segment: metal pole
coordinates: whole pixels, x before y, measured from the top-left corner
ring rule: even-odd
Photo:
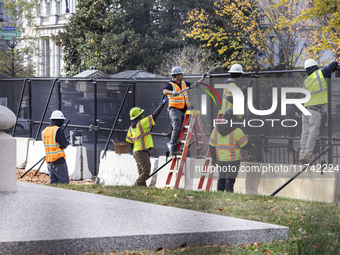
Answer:
[[[328,120],[327,118],[328,124],[328,138],[331,139],[332,137],[332,100],[332,93],[331,82],[331,78],[329,78],[328,80],[327,78],[328,102],[328,106],[327,104],[328,110]],[[333,153],[332,149],[331,149],[328,154],[328,164],[331,164],[333,159]],[[328,142],[328,146],[332,147],[331,146],[332,142],[330,139]]]
[[[302,169],[292,177],[285,183],[270,195],[270,196],[274,196],[285,187],[298,176],[306,170],[309,166],[309,165],[313,165],[314,163],[315,162],[329,150],[332,148],[330,147],[329,147],[326,149],[317,157]]]
[[[15,124],[13,128],[12,135],[13,137],[15,134],[16,129],[19,113],[20,115],[21,106],[24,94],[24,92],[25,92],[27,77],[24,81],[21,94],[19,102],[16,116],[16,120]]]
[[[131,85],[134,84],[134,81],[133,81],[129,83],[125,92],[123,99],[121,103],[117,114],[113,125],[108,138],[104,149],[104,154],[103,152],[102,158],[104,158],[108,149],[109,143],[113,134],[114,130],[115,127],[119,118],[119,116],[121,112],[126,99]]]
[[[33,128],[34,124],[32,118],[32,114],[33,116],[32,111],[32,85],[31,80],[28,80],[29,87],[28,85],[29,93],[29,121],[30,131],[29,129],[30,134],[29,137],[32,138],[33,134]]]
[[[94,81],[93,83],[94,87],[94,127],[95,125],[94,130],[94,176],[98,175],[97,174],[97,144],[98,140],[97,127],[98,122],[97,119],[97,82]]]
[[[60,110],[61,112],[62,100],[61,89],[61,85],[60,80],[57,81],[58,87],[58,110]]]
[[[37,140],[42,126],[42,123],[45,117],[48,106],[53,92],[54,87],[56,83],[57,79],[54,79],[53,83],[52,84],[48,98],[45,106],[44,110],[38,130],[36,134],[35,140]]]
[[[145,180],[148,180],[150,178],[164,167],[174,159],[174,157],[170,159],[166,162],[160,167],[152,173],[151,173],[147,179]]]

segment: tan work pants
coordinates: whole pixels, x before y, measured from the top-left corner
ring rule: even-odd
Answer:
[[[150,174],[151,165],[149,152],[145,150],[143,150],[139,151],[133,152],[133,156],[136,161],[138,170],[139,176],[136,181],[135,180],[134,186],[146,186],[146,181]]]

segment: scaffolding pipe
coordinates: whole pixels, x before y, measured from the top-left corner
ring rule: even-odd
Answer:
[[[274,196],[285,187],[292,181],[302,173],[310,166],[308,165],[313,165],[316,160],[317,160],[332,148],[330,147],[329,147],[323,151],[320,155],[313,160],[307,165],[292,177],[285,183],[270,195],[270,196]]]
[[[104,158],[108,149],[109,143],[111,139],[116,125],[119,118],[119,116],[121,112],[126,99],[131,85],[134,84],[134,79],[133,81],[129,83],[125,92],[123,99],[121,103],[117,114],[111,130],[105,146],[103,156],[102,154],[102,158]]]
[[[23,99],[26,86],[26,81],[28,80],[27,77],[24,81],[22,90],[19,102],[16,116],[16,120],[15,124],[13,128],[12,135],[13,137],[15,134],[16,128],[18,120],[18,117],[20,113],[22,101]]]
[[[40,122],[39,127],[36,134],[35,140],[37,140],[42,126],[43,121],[45,117],[48,106],[53,92],[54,87],[58,79],[54,79],[52,84],[48,98],[44,109],[42,117]]]

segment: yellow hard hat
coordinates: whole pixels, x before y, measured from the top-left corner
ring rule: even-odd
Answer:
[[[134,120],[135,119],[139,116],[144,112],[144,109],[142,109],[138,107],[135,107],[131,109],[130,112],[130,120]]]

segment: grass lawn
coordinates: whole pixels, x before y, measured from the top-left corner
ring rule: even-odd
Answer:
[[[137,187],[113,186],[104,187],[96,185],[59,185],[59,187],[75,190],[140,201],[162,205],[182,208],[216,214],[241,218],[286,226],[290,228],[290,235],[288,240],[282,240],[273,242],[266,244],[257,243],[253,244],[237,245],[208,246],[202,247],[185,247],[178,249],[167,249],[169,250],[135,252],[131,251],[117,254],[268,254],[340,254],[340,212],[338,204],[331,204],[316,202],[311,202],[275,197],[269,197],[253,195],[234,194],[219,192],[205,192]],[[114,254],[112,253],[102,253],[105,254]],[[90,255],[94,253],[86,253]]]

